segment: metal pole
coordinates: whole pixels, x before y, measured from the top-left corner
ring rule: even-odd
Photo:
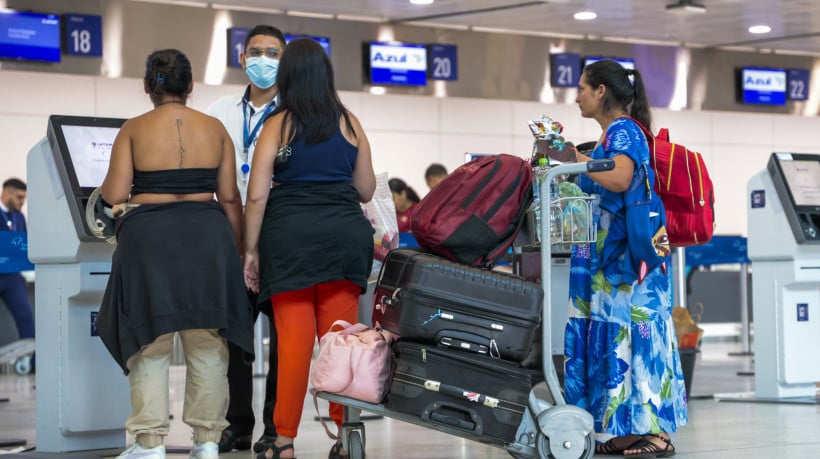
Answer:
[[[750,324],[749,315],[748,292],[748,285],[749,263],[741,263],[740,268],[740,304],[741,308],[740,312],[741,326],[741,332],[742,350],[745,355],[751,355],[750,338]]]
[[[675,306],[688,307],[687,301],[686,280],[686,268],[685,249],[681,247],[675,248],[674,259],[675,266],[673,272],[675,287]]]
[[[259,314],[259,315],[255,323],[254,332],[254,350],[255,354],[254,367],[254,377],[265,377],[265,369],[264,367],[266,359],[264,357],[264,352],[263,335],[264,331],[263,322],[266,318],[264,314]]]

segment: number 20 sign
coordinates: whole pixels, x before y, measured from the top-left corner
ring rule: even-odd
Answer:
[[[71,55],[94,57],[102,57],[102,16],[91,15],[67,14],[63,15],[64,27],[64,38],[63,43],[66,54]]]
[[[428,78],[435,80],[458,80],[457,50],[457,46],[453,45],[432,44],[427,46],[428,52]]]

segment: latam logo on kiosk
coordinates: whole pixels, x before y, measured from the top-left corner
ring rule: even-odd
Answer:
[[[784,69],[748,68],[742,68],[741,76],[742,102],[749,104],[759,104],[782,105],[786,103],[787,76]]]
[[[427,62],[427,51],[425,45],[417,44],[385,43],[374,42],[369,45],[370,83],[376,84],[413,85],[421,86],[426,84]]]

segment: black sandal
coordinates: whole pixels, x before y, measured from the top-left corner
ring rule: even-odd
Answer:
[[[345,453],[343,456],[341,453],[343,447],[342,442],[339,441],[334,444],[329,453],[328,459],[349,459],[349,453]]]
[[[630,454],[624,454],[625,458],[637,459],[666,458],[672,457],[676,455],[676,450],[670,439],[661,436],[656,434],[649,434],[626,449],[633,449],[640,450],[640,453]],[[645,437],[654,437],[661,440],[666,445],[663,449],[657,444]]]
[[[638,439],[630,443],[625,447],[618,447],[615,440],[622,437],[613,437],[603,443],[595,444],[595,455],[623,455],[625,450],[632,449],[638,443],[645,440],[639,437]]]
[[[281,459],[281,453],[289,449],[293,450],[295,445],[291,444],[286,444],[280,447],[273,445],[269,448],[257,454],[256,459]],[[269,458],[266,454],[268,450],[273,452],[273,456]]]

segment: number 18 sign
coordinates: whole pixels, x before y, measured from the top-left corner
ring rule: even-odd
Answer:
[[[64,27],[64,47],[66,54],[73,55],[93,57],[102,57],[102,16],[94,15],[67,14],[63,15]]]

